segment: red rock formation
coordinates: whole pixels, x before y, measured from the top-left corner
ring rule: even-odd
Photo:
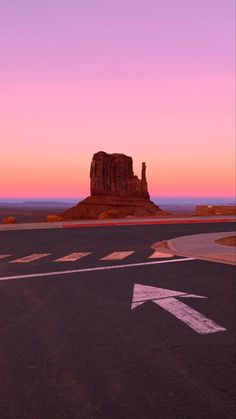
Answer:
[[[142,162],[142,168],[141,179],[134,175],[132,158],[122,154],[110,154],[100,151],[94,155],[91,164],[90,174],[91,196],[85,199],[75,206],[68,210],[63,215],[63,219],[83,219],[98,218],[101,213],[110,210],[117,210],[125,216],[156,216],[165,214],[160,208],[150,201],[146,176],[146,165]]]
[[[132,158],[125,155],[116,153],[114,154],[108,154],[102,151],[94,154],[91,165],[90,173],[91,195],[111,195],[132,197],[130,196],[138,197],[149,198],[147,187],[146,174],[146,166],[143,162],[142,169],[142,176],[141,180],[136,176],[134,175]]]
[[[197,205],[196,208],[196,215],[236,215],[236,205]]]
[[[51,222],[55,222],[62,221],[63,219],[63,217],[55,214],[55,215],[53,214],[48,215],[46,217],[46,221]]]
[[[6,224],[11,224],[16,222],[16,218],[12,216],[8,216],[4,218],[3,219],[3,223]]]

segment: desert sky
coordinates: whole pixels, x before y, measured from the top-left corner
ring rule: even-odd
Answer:
[[[234,146],[234,0],[0,0],[0,139],[1,143],[0,182],[0,198],[37,197],[53,198],[58,197],[82,197],[89,194],[89,166],[94,153],[101,150],[111,153],[123,153],[133,157],[135,174],[140,176],[142,160],[146,162],[149,190],[152,196],[232,197],[234,193]]]

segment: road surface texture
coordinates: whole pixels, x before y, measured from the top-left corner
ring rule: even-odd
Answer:
[[[155,253],[151,245],[156,242],[181,236],[212,232],[233,231],[232,223],[206,224],[156,225],[103,227],[25,231],[3,231],[0,235],[0,419],[107,419],[133,418],[138,419],[235,419],[235,289],[234,266]]]

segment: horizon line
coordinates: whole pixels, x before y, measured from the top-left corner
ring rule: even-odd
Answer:
[[[34,201],[53,201],[62,200],[69,201],[69,200],[73,201],[80,200],[85,198],[90,195],[82,195],[75,197],[67,196],[69,197],[63,196],[51,197],[45,196],[33,197],[29,196],[13,197],[0,197],[0,202],[7,201],[23,201],[27,200]],[[156,199],[172,199],[179,200],[186,199],[191,200],[204,199],[229,200],[235,200],[236,198],[235,196],[231,195],[213,195],[215,196],[208,195],[210,196],[202,195],[194,196],[184,195],[180,196],[172,195],[150,195],[151,199],[155,198]]]

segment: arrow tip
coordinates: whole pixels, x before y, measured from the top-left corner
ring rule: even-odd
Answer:
[[[145,301],[135,302],[133,300],[132,304],[131,309],[132,310],[138,306],[139,306],[145,303]]]

